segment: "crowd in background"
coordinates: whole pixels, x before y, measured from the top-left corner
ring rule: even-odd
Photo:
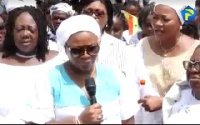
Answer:
[[[199,40],[200,30],[200,0],[195,0],[183,2],[170,0],[166,1],[160,0],[18,0],[14,1],[8,0],[1,0],[0,13],[0,123],[5,124],[9,123],[26,124],[115,124],[171,124],[175,123],[180,124],[200,124],[198,116],[200,101],[200,44]],[[188,5],[196,10],[195,17],[192,21],[186,21],[181,13],[182,8]],[[92,93],[89,87],[93,87]]]

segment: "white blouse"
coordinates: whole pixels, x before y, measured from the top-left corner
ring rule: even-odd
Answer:
[[[199,114],[200,110],[200,100],[195,99],[191,92],[191,89],[185,89],[187,90],[182,90],[181,93],[180,99],[173,105],[170,113],[168,119],[165,120],[165,124],[200,124]]]
[[[15,66],[4,64],[0,64],[0,78],[1,82],[0,83],[0,123],[3,124],[11,123],[20,124],[24,123],[24,121],[28,122],[29,121],[33,121],[31,122],[42,124],[54,118],[53,106],[53,102],[52,98],[50,94],[50,87],[44,82],[42,82],[45,77],[46,76],[48,71],[56,65],[60,64],[64,62],[66,58],[65,55],[59,54],[51,60],[50,60],[43,64],[34,66]]]

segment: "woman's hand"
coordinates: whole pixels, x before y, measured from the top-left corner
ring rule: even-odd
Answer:
[[[144,98],[139,100],[138,103],[141,104],[141,105],[146,111],[153,112],[161,109],[162,107],[162,97],[154,96],[145,96]]]
[[[95,105],[92,105],[88,107],[80,114],[78,118],[81,125],[82,124],[100,124],[102,122],[103,118],[102,112],[101,105],[97,104],[93,104]]]

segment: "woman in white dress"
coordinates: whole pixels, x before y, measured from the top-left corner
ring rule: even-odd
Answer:
[[[164,124],[200,124],[200,120],[198,117],[198,115],[200,111],[200,46],[198,46],[195,50],[190,60],[187,60],[183,62],[183,67],[185,68],[186,72],[186,76],[187,80],[181,81],[177,83],[175,83],[166,95],[163,102]]]
[[[149,89],[146,85],[140,87],[141,97],[139,102],[141,105],[141,110],[138,115],[138,121],[135,123],[158,124],[162,124],[162,113],[160,109],[162,109],[162,100],[165,95],[174,83],[182,79],[182,76],[186,73],[182,65],[182,61],[189,59],[193,53],[194,49],[198,46],[200,42],[188,36],[181,33],[182,25],[184,22],[184,18],[180,13],[184,5],[185,4],[181,4],[177,1],[170,0],[166,1],[162,0],[157,0],[154,8],[152,17],[152,26],[154,31],[154,35],[152,36],[141,39],[136,48],[139,52],[142,59],[145,65],[145,70],[147,70],[148,76],[145,80],[150,80],[151,84],[150,86],[155,90],[150,92]]]
[[[63,63],[67,57],[55,51],[48,50],[46,25],[44,17],[40,10],[33,7],[25,7],[17,8],[11,11],[8,18],[6,28],[7,32],[3,46],[3,52],[1,53],[0,64],[0,74],[1,78],[0,87],[0,123],[4,124],[7,123],[23,123],[27,122],[44,123],[48,121],[55,115],[51,112],[52,100],[47,98],[44,93],[48,91],[48,87],[42,82],[43,76],[46,75],[50,68],[54,67],[55,65]]]

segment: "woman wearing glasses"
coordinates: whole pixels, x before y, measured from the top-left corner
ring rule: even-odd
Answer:
[[[186,71],[186,76],[187,80],[179,82],[174,84],[164,99],[163,106],[164,116],[164,123],[169,124],[199,124],[200,122],[200,118],[199,120],[198,115],[200,111],[200,63],[200,46],[198,46],[195,50],[190,60],[189,61],[185,61],[183,62],[183,66]]]
[[[52,94],[54,98],[55,113],[56,119],[48,123],[64,123],[68,122],[65,118],[72,116],[73,120],[71,120],[71,123],[79,123],[84,124],[89,123],[93,124],[98,123],[116,123],[121,124],[134,123],[134,115],[137,109],[138,104],[134,100],[134,96],[137,96],[137,92],[132,85],[127,83],[125,78],[123,74],[119,71],[103,65],[96,63],[95,62],[100,49],[99,43],[100,43],[101,32],[98,23],[91,16],[83,15],[77,15],[79,16],[74,16],[62,22],[56,33],[59,43],[65,50],[70,60],[61,65],[59,65],[52,69],[49,75],[50,81],[52,88]],[[89,97],[86,89],[85,83],[85,79],[89,77],[95,78],[96,91],[96,95],[97,103],[90,105]]]
[[[129,55],[126,55],[125,51],[126,53],[127,48],[124,42],[106,33],[105,30],[109,32],[111,31],[113,24],[113,6],[110,0],[81,0],[74,3],[73,3],[75,7],[77,6],[79,14],[85,14],[93,17],[98,23],[101,29],[102,37],[100,45],[102,49],[100,51],[98,55],[98,59],[97,60],[99,63],[106,64],[110,66],[115,66],[119,68],[121,70],[127,75],[127,71],[126,68],[128,60],[128,59],[133,58]],[[130,69],[130,68],[131,67],[127,68]],[[131,75],[133,74],[132,72]]]
[[[141,111],[138,115],[141,119],[138,123],[150,123],[154,124],[158,123],[162,124],[162,113],[160,109],[162,109],[162,100],[173,84],[178,81],[182,79],[182,77],[185,73],[184,69],[181,65],[183,60],[186,60],[190,58],[197,45],[199,45],[199,41],[195,40],[187,35],[181,33],[182,26],[184,23],[184,17],[179,13],[184,5],[183,3],[182,5],[178,2],[174,2],[173,0],[164,1],[156,0],[156,4],[153,10],[152,17],[152,27],[154,32],[153,36],[146,37],[140,41],[136,48],[142,54],[141,57],[145,64],[145,68],[149,74],[147,78],[151,81],[154,91],[147,91],[150,89],[146,86],[141,86],[141,91],[142,97],[139,102],[141,105]]]

